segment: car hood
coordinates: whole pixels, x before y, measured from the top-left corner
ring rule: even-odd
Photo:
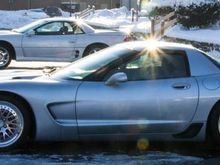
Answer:
[[[5,81],[12,80],[31,80],[37,77],[39,77],[43,75],[42,71],[24,71],[16,70],[11,72],[10,70],[6,70],[6,71],[3,72],[5,73],[0,74],[1,75],[0,78],[0,82],[4,81],[7,80]]]
[[[9,30],[0,30],[0,35],[19,35],[20,33]]]

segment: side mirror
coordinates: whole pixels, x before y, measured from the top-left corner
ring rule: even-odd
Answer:
[[[36,34],[34,30],[30,30],[32,31],[29,31],[25,34],[29,37],[31,37]]]
[[[128,80],[127,75],[123,72],[119,72],[114,74],[104,83],[109,86],[114,86],[120,84],[118,83],[126,82]]]

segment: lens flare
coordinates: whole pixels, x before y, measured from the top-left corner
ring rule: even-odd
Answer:
[[[149,140],[145,138],[142,138],[138,140],[137,143],[137,147],[140,151],[144,151],[148,150],[149,146]]]

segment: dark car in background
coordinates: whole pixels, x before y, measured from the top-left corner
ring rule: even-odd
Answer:
[[[73,13],[81,11],[80,10],[80,4],[76,3],[64,2],[62,2],[60,7],[62,7],[60,8],[64,11]]]
[[[53,17],[59,16],[63,16],[62,11],[61,9],[55,6],[47,6],[49,7],[45,7],[43,10],[48,16]]]

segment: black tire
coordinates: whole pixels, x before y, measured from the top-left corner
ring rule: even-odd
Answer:
[[[218,107],[214,109],[209,118],[209,129],[208,133],[210,133],[210,135],[209,135],[211,139],[212,140],[213,140],[215,144],[220,144],[220,127],[219,123],[220,117],[220,108]]]
[[[29,107],[26,107],[24,103],[23,105],[21,101],[9,96],[4,96],[0,95],[0,109],[2,113],[2,106],[6,105],[7,106],[14,108],[17,108],[17,113],[19,110],[19,114],[18,112],[17,114],[19,118],[19,115],[22,115],[23,119],[23,127],[22,131],[19,132],[20,136],[17,137],[16,141],[15,141],[9,145],[9,144],[5,146],[4,144],[3,146],[3,141],[1,135],[0,142],[0,151],[6,151],[13,148],[18,148],[22,147],[23,148],[28,142],[30,138],[31,126],[32,121],[30,112],[28,108]],[[19,121],[18,124],[16,119],[16,125],[18,125]],[[0,134],[2,135],[2,133],[0,130]],[[4,127],[0,128],[0,129],[1,130]],[[9,125],[8,123],[7,125]],[[12,105],[14,106],[11,106]]]
[[[0,69],[4,69],[11,63],[13,52],[10,48],[9,46],[2,44],[0,44]],[[7,57],[5,57],[1,56],[1,53],[7,53]],[[5,60],[5,62],[2,61]]]
[[[83,57],[89,56],[87,55],[92,54],[93,50],[96,50],[97,48],[97,51],[101,50],[108,47],[107,45],[101,44],[93,44],[95,45],[88,46],[85,51],[84,50]]]

